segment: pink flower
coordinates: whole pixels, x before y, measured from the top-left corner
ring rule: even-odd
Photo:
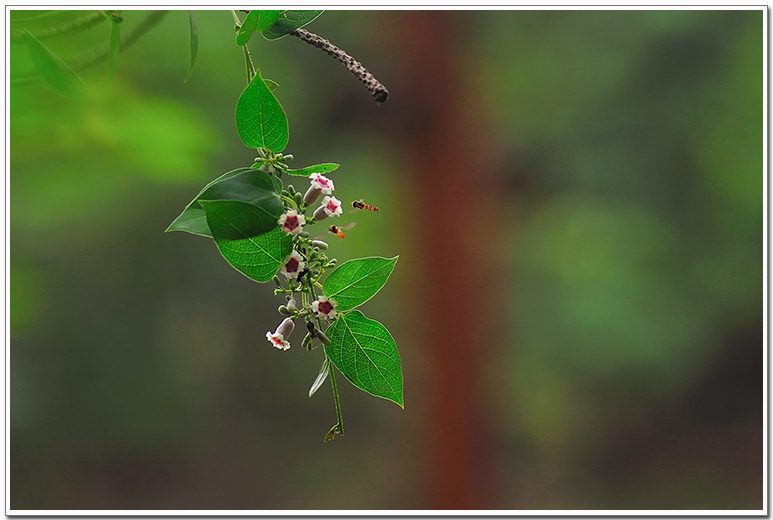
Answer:
[[[286,340],[290,336],[294,329],[294,321],[290,318],[285,318],[280,324],[272,335],[270,331],[266,333],[267,340],[274,346],[279,349],[286,350],[290,348],[290,343]]]
[[[337,314],[335,307],[337,306],[337,302],[333,298],[328,299],[328,298],[324,296],[320,296],[319,300],[315,300],[312,304],[312,311],[320,314],[325,316],[330,319],[334,319]]]
[[[302,230],[302,226],[306,224],[304,215],[298,215],[297,211],[293,209],[287,211],[279,218],[278,223],[283,232],[287,234],[298,234]]]
[[[284,264],[280,268],[279,272],[285,275],[287,279],[296,279],[298,275],[304,268],[305,262],[304,264],[303,258],[297,251],[293,251],[285,260]]]
[[[315,203],[323,193],[327,195],[331,194],[334,189],[333,181],[318,173],[312,173],[310,176],[311,185],[304,196],[304,202],[309,205]]]
[[[343,211],[340,200],[335,197],[325,196],[321,205],[315,212],[313,216],[317,220],[322,220],[328,217],[341,215]]]

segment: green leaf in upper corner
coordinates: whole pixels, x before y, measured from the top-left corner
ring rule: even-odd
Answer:
[[[386,283],[399,257],[390,258],[374,257],[350,260],[338,266],[326,279],[323,286],[323,293],[326,297],[336,299],[338,311],[344,311],[358,307],[374,296]]]
[[[309,390],[309,397],[311,397],[321,386],[327,378],[330,372],[331,365],[329,360],[326,356],[325,359],[318,375]]]
[[[242,46],[248,42],[254,32],[261,32],[271,28],[278,19],[280,12],[279,10],[250,10],[241,25],[239,32],[237,33],[236,40],[237,45]]]
[[[324,174],[335,170],[341,165],[334,163],[325,163],[321,164],[315,165],[299,169],[290,169],[286,170],[286,173],[297,176],[302,176],[307,177],[314,173]]]
[[[355,310],[340,315],[327,330],[326,334],[330,340],[330,344],[324,347],[326,355],[331,361],[353,385],[373,395],[390,400],[403,407],[403,379],[399,354],[394,340],[386,328],[380,322],[366,318],[360,311]]]
[[[289,129],[286,115],[281,105],[261,76],[260,70],[256,70],[254,78],[242,93],[238,101],[236,111],[236,124],[239,135],[243,143],[250,148],[265,148],[274,152],[282,152],[287,145],[289,138]]]
[[[190,49],[190,56],[188,72],[184,82],[188,81],[192,74],[197,57],[198,51],[198,33],[195,13],[192,9],[188,11],[189,17]]]
[[[322,14],[325,10],[289,10],[279,14],[278,18],[271,28],[262,32],[265,39],[274,40],[282,37],[288,34],[294,30],[302,27],[313,21]]]
[[[265,282],[270,280],[276,275],[277,271],[284,261],[292,252],[292,236],[283,233],[278,226],[271,231],[254,237],[239,240],[215,239],[216,244],[221,254],[232,266],[250,279],[260,282]]]
[[[25,30],[23,33],[23,38],[28,46],[33,63],[36,69],[47,83],[59,93],[74,100],[81,100],[85,99],[85,88],[80,78],[59,58],[55,55],[36,38],[30,32]]]
[[[199,199],[218,200],[240,200],[249,202],[251,194],[257,198],[261,195],[261,190],[266,189],[265,176],[269,177],[271,187],[277,194],[281,192],[282,185],[280,180],[274,176],[269,176],[261,171],[259,175],[248,178],[237,179],[234,185],[227,185],[214,190],[214,187],[244,173],[257,171],[252,168],[239,168],[224,174],[207,184],[165,231],[183,231],[212,238],[212,233],[207,223],[206,213],[198,202]],[[249,186],[249,179],[253,179],[253,182],[257,183],[255,189]]]
[[[108,57],[108,70],[111,74],[114,69],[116,60],[119,52],[121,40],[120,30],[121,24],[112,19],[110,23],[111,28]]]

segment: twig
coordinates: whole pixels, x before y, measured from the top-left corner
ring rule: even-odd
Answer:
[[[328,54],[344,64],[352,74],[365,84],[366,88],[370,91],[376,102],[382,103],[387,100],[389,93],[385,86],[378,81],[374,76],[357,61],[341,49],[332,44],[327,40],[304,29],[298,28],[288,34],[290,34],[324,51]]]

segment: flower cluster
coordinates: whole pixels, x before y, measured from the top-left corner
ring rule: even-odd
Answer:
[[[273,333],[267,331],[266,338],[271,344],[284,351],[291,347],[288,339],[294,328],[296,319],[301,318],[305,320],[308,333],[301,344],[308,349],[314,348],[314,341],[324,344],[330,343],[321,328],[337,318],[336,300],[316,293],[321,287],[319,280],[325,269],[335,266],[335,259],[328,259],[324,251],[329,247],[324,241],[310,238],[309,233],[304,230],[304,226],[331,217],[340,216],[343,212],[341,201],[332,195],[334,188],[333,181],[318,173],[314,173],[309,176],[310,186],[303,196],[291,184],[282,193],[282,199],[285,204],[285,211],[277,221],[282,232],[293,237],[293,251],[284,260],[277,273],[284,277],[276,276],[274,280],[278,287],[274,294],[286,294],[288,302],[278,308],[279,312],[286,317]],[[321,199],[321,205],[314,210],[312,218],[308,222],[304,213]]]

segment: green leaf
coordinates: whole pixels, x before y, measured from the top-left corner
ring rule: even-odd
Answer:
[[[339,316],[328,329],[326,333],[330,340],[330,344],[324,347],[326,355],[331,361],[353,385],[373,395],[390,400],[403,407],[403,379],[399,355],[394,340],[386,328],[377,321],[366,318],[360,311],[355,310]]]
[[[59,58],[55,55],[27,30],[23,31],[23,37],[28,46],[33,63],[36,69],[47,83],[59,93],[74,100],[81,100],[85,99],[85,88],[80,78]]]
[[[307,177],[314,173],[324,174],[335,170],[341,165],[334,163],[325,163],[321,164],[315,165],[299,169],[290,169],[286,170],[286,173],[297,176],[303,176]]]
[[[252,168],[239,168],[224,174],[207,184],[165,231],[183,231],[212,238],[212,233],[208,225],[205,211],[198,202],[200,199],[207,200],[240,200],[245,203],[259,200],[263,197],[269,197],[265,192],[270,185],[271,190],[277,194],[281,192],[282,184],[278,178],[259,171],[254,175],[232,179],[242,174],[258,171]],[[265,184],[268,177],[269,185]]]
[[[317,377],[310,388],[309,393],[310,398],[321,386],[327,378],[330,372],[330,361],[326,356],[323,364]]]
[[[313,21],[325,11],[323,10],[289,10],[279,14],[278,18],[271,28],[262,32],[265,39],[274,40],[282,37],[296,29],[304,26]]]
[[[264,79],[265,84],[266,84],[269,89],[269,90],[273,92],[279,85],[278,83],[272,80],[268,79]]]
[[[269,231],[277,226],[277,221],[284,211],[284,206],[271,176],[264,172],[250,168],[213,185],[206,189],[196,200],[205,211],[209,228],[214,238],[241,239],[259,235]]]
[[[197,57],[198,51],[198,33],[194,10],[188,10],[189,18],[190,46],[190,54],[189,69],[184,82],[188,81],[192,74]]]
[[[277,226],[277,221],[284,208],[280,206],[279,216],[265,208],[245,202],[233,200],[198,200],[205,212],[208,226],[214,238],[228,239],[235,240],[257,236],[267,232]]]
[[[120,29],[121,24],[112,19],[111,20],[111,28],[108,57],[108,72],[112,73],[119,52],[121,40]]]
[[[239,135],[243,143],[250,148],[265,148],[274,152],[282,152],[287,145],[289,138],[289,132],[287,118],[281,105],[261,76],[259,68],[253,79],[243,92],[238,101],[236,111],[236,124]]]
[[[386,283],[399,257],[390,258],[374,257],[350,260],[340,265],[326,278],[323,288],[323,293],[326,297],[336,299],[338,311],[344,311],[358,307],[374,296]]]
[[[277,271],[284,261],[292,252],[292,237],[284,233],[278,226],[269,232],[257,236],[239,240],[215,239],[216,244],[221,254],[232,266],[250,279],[260,282],[265,282],[270,280],[275,276]]]
[[[239,31],[236,37],[236,41],[237,45],[242,46],[248,42],[254,32],[261,32],[271,28],[274,24],[279,16],[280,10],[250,10],[242,23]]]

